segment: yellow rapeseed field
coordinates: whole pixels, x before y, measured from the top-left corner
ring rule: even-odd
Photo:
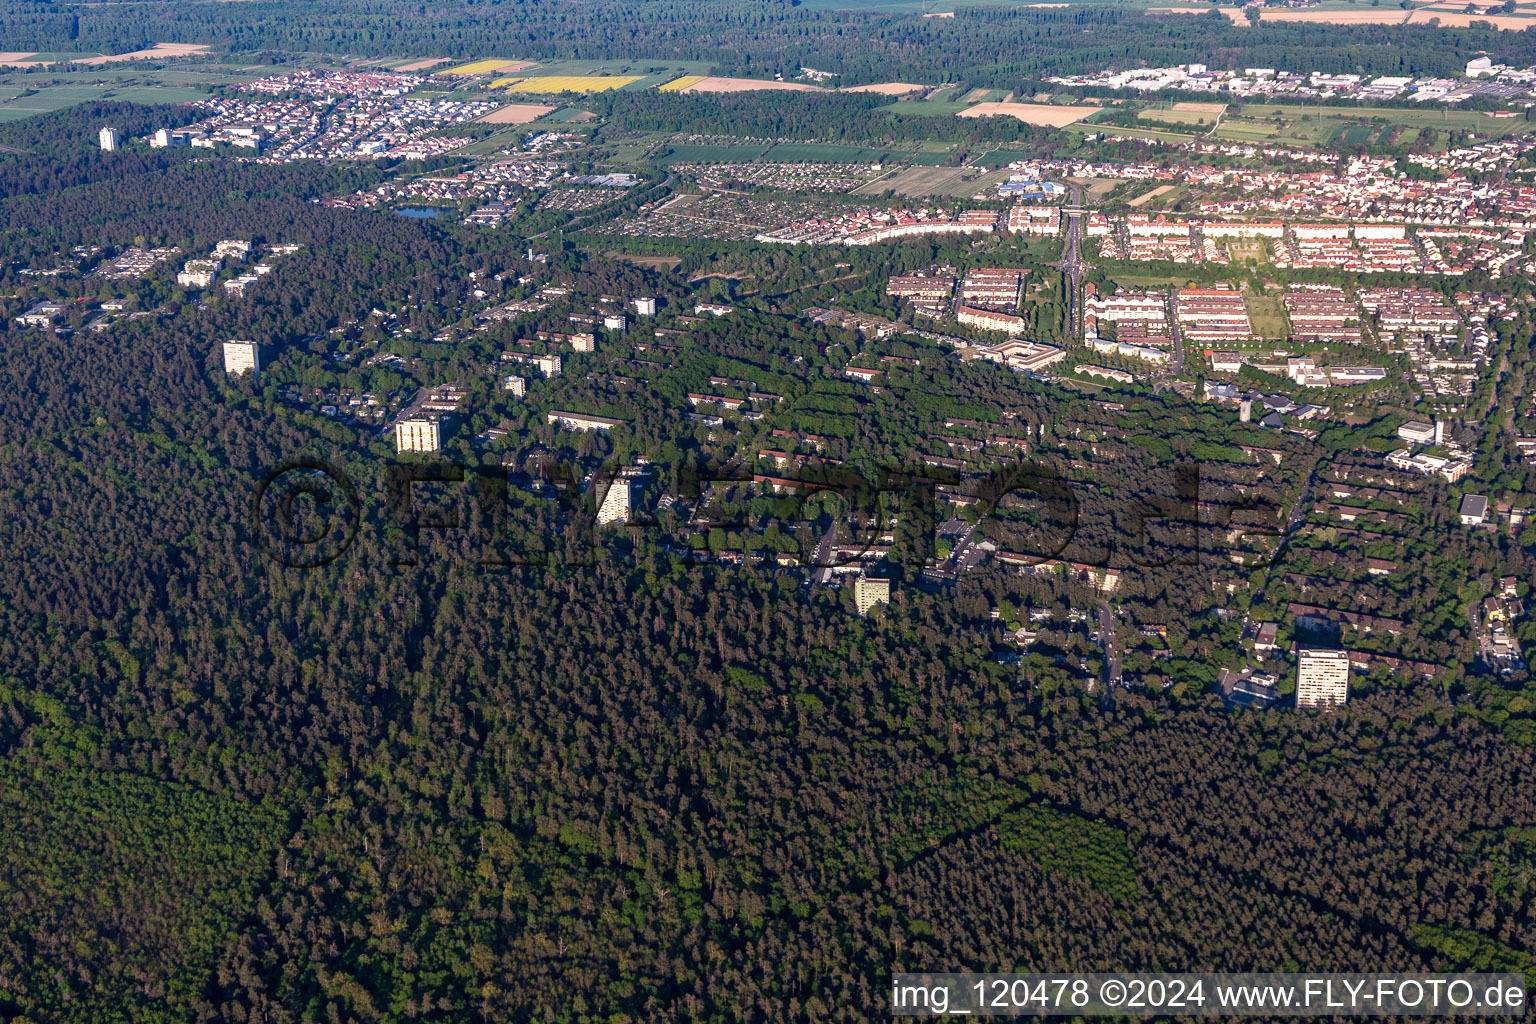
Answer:
[[[592,93],[618,89],[640,80],[645,76],[546,76],[523,79],[507,87],[508,92],[523,93],[557,93],[561,92]]]
[[[472,75],[489,73],[516,62],[505,58],[497,58],[478,61],[448,70],[446,74],[467,76]]]
[[[705,76],[697,75],[686,75],[658,87],[658,91],[665,92],[678,92],[704,80]]]

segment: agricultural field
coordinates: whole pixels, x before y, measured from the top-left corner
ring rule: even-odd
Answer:
[[[1100,108],[1087,106],[1061,106],[1019,103],[983,102],[974,105],[959,113],[960,117],[1011,116],[1027,124],[1038,126],[1061,127],[1074,123],[1098,112]]]
[[[969,104],[953,101],[914,100],[910,101],[901,101],[878,108],[896,114],[916,116],[955,116],[969,108]]]
[[[1196,104],[1178,103],[1170,109],[1166,107],[1157,107],[1141,111],[1136,115],[1138,119],[1196,127],[1208,127],[1215,124],[1224,109],[1224,104]],[[1190,107],[1213,108],[1215,109],[1186,109]]]
[[[825,92],[829,91],[816,86],[800,83],[755,79],[707,76],[682,88],[678,91],[689,93],[734,93],[752,91],[798,91]]]
[[[528,94],[547,94],[568,93],[589,94],[619,89],[639,81],[647,76],[639,75],[617,75],[563,76],[536,77],[518,80],[502,87],[507,93]]]
[[[947,151],[924,151],[911,155],[907,162],[913,167],[936,167],[941,166],[949,160],[953,154]]]
[[[1064,126],[1064,130],[1077,132],[1102,131],[1114,136],[1162,140],[1166,142],[1183,143],[1192,141],[1197,137],[1193,134],[1144,128],[1129,128],[1117,126],[1105,126],[1082,121]]]
[[[1129,200],[1126,205],[1132,208],[1138,208],[1175,190],[1178,186],[1170,184],[1157,186]]]
[[[728,145],[703,145],[677,144],[666,147],[668,151],[658,162],[662,167],[678,163],[696,163],[701,164],[754,162],[763,156],[767,149],[761,145],[732,146]]]
[[[921,166],[914,163],[883,176],[855,191],[856,195],[877,195],[887,190],[906,197],[968,198],[980,192],[992,192],[999,183],[1006,180],[1010,172],[1004,170],[1000,171],[980,172],[974,167]]]
[[[409,60],[402,62],[391,62],[391,69],[399,72],[408,73],[424,71],[437,66],[446,62],[448,58],[428,58],[419,60]]]
[[[506,59],[486,59],[463,65],[437,73],[452,76],[470,76],[503,72],[511,72],[530,68],[535,66],[534,62]]]
[[[928,86],[910,83],[892,82],[885,83],[861,85],[842,88],[840,91],[850,93],[871,93],[890,96],[900,96],[909,94],[914,92],[926,90]]]
[[[479,118],[480,123],[499,124],[527,124],[555,111],[557,107],[534,104],[509,104]]]
[[[905,161],[912,154],[831,144],[803,143],[781,143],[774,146],[760,159],[771,162],[866,163],[885,163]]]
[[[106,100],[121,100],[145,104],[160,103],[179,103],[204,98],[208,95],[208,89],[185,86],[165,86],[150,84],[123,84],[112,82],[54,85],[35,90],[30,86],[11,80],[0,80],[0,121],[14,121],[67,108],[83,102]]]
[[[1482,112],[1471,110],[1313,107],[1282,104],[1250,104],[1224,118],[1214,137],[1233,141],[1279,143],[1306,146],[1323,146],[1338,143],[1350,146],[1381,144],[1400,128],[1399,143],[1412,142],[1422,130],[1448,130],[1469,129],[1487,137],[1496,138],[1529,131],[1532,126],[1522,118],[1493,118]]]
[[[49,73],[44,80],[36,74],[0,72],[0,121],[13,121],[74,106],[79,103],[103,100],[119,100],[145,104],[189,102],[207,97],[214,86],[236,84],[271,72],[269,67],[247,68],[206,66],[202,68],[175,70],[117,64],[86,71]]]
[[[659,92],[677,92],[682,91],[693,85],[703,81],[706,76],[700,75],[684,75],[658,87]]]

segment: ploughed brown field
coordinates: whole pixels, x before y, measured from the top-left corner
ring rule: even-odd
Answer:
[[[988,116],[1012,116],[1028,124],[1039,126],[1060,127],[1074,123],[1096,112],[1098,107],[1076,106],[1058,106],[1041,104],[998,102],[983,102],[960,112],[958,116],[970,118]]]
[[[892,96],[903,95],[928,88],[928,86],[910,83],[892,82],[886,83],[861,85],[844,88],[840,91],[854,93],[873,93]]]
[[[481,123],[506,124],[521,124],[533,121],[557,109],[558,107],[535,104],[509,104],[478,118]]]
[[[693,93],[731,93],[761,90],[799,91],[826,91],[807,84],[737,78],[717,77],[710,76],[690,85],[679,91]]]

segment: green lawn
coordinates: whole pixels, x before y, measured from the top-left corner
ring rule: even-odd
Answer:
[[[1251,296],[1245,296],[1245,302],[1250,320],[1255,333],[1267,339],[1284,339],[1288,333],[1287,321],[1282,301],[1279,297]]]
[[[938,151],[930,152],[926,151],[912,154],[908,162],[913,166],[924,167],[931,167],[942,166],[953,154],[947,151]]]

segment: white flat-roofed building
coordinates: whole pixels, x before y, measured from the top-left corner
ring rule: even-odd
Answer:
[[[222,266],[220,260],[208,259],[197,259],[188,261],[177,275],[177,282],[180,287],[188,289],[205,289],[211,286]]]
[[[41,327],[50,326],[64,315],[65,307],[59,303],[48,301],[43,301],[35,304],[26,311],[15,318],[17,322],[26,326]]]
[[[109,126],[105,126],[100,129],[98,136],[99,146],[102,151],[111,152],[117,149],[121,141],[121,135],[118,129]]]
[[[622,470],[610,482],[601,504],[597,511],[596,518],[599,525],[607,525],[615,523],[627,523],[631,508],[633,478]]]
[[[957,315],[959,322],[965,325],[984,330],[1001,331],[1011,334],[1023,333],[1027,328],[1027,322],[1021,317],[966,306],[962,306]]]
[[[224,342],[222,347],[224,367],[227,376],[236,376],[247,371],[258,376],[260,371],[258,345],[252,340],[230,340]]]
[[[434,415],[410,417],[396,422],[396,439],[397,451],[402,452],[432,453],[440,450],[440,419]]]
[[[1348,701],[1350,659],[1347,651],[1315,648],[1304,648],[1298,650],[1298,669],[1296,697],[1297,708],[1320,708],[1342,706]]]
[[[614,427],[623,424],[623,420],[576,412],[556,410],[547,414],[547,423],[558,426],[563,429],[577,431],[607,431]]]
[[[866,615],[876,604],[888,604],[890,593],[890,579],[868,577],[861,575],[853,581],[855,604],[860,615]]]

